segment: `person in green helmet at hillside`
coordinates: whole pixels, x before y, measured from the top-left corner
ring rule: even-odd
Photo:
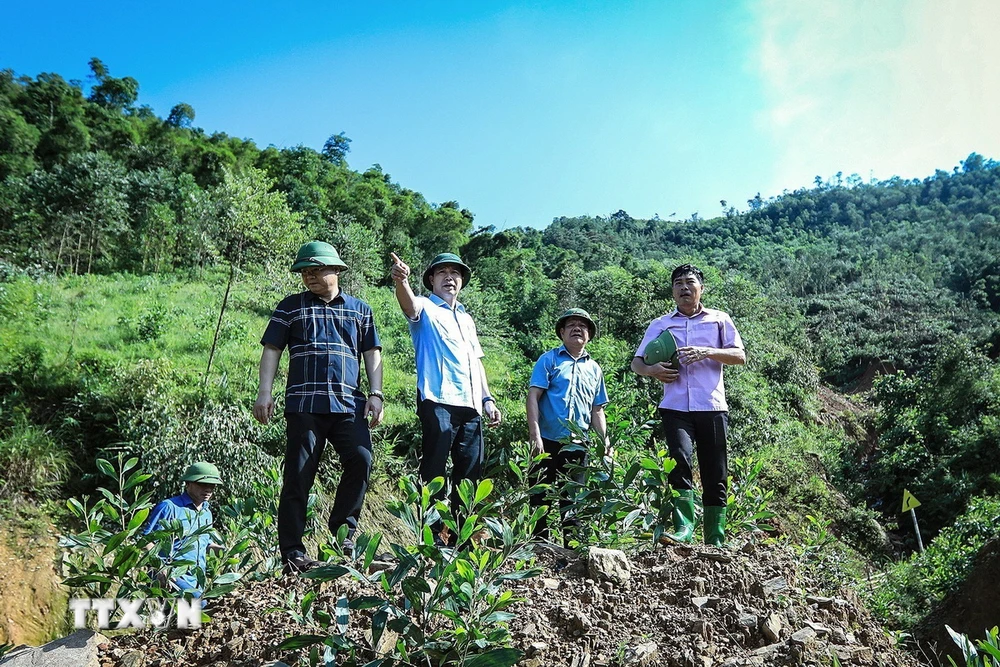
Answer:
[[[669,475],[669,483],[680,495],[675,498],[672,516],[674,532],[666,537],[676,542],[692,542],[695,520],[692,450],[696,445],[703,490],[704,540],[708,545],[723,546],[725,541],[728,467],[727,448],[728,411],[723,380],[724,365],[745,364],[746,357],[742,340],[730,316],[725,312],[704,307],[701,302],[704,286],[704,274],[695,266],[684,264],[674,269],[671,278],[675,310],[652,321],[631,363],[631,368],[637,375],[652,377],[663,383],[663,396],[659,409],[669,453],[677,463]],[[667,356],[671,356],[676,345],[675,359],[650,357],[650,350],[669,348]],[[660,336],[673,335],[667,347],[660,344]]]
[[[381,346],[370,305],[341,291],[338,276],[348,268],[332,245],[315,240],[300,247],[290,271],[300,273],[306,290],[283,299],[275,309],[261,339],[263,348],[259,369],[259,390],[252,414],[260,423],[267,424],[274,415],[273,383],[282,352],[289,348],[289,367],[285,393],[286,447],[278,512],[279,546],[285,574],[308,571],[321,564],[307,555],[303,540],[306,523],[308,497],[326,444],[330,443],[338,456],[343,469],[327,525],[335,537],[342,525],[349,527],[346,541],[340,546],[345,554],[353,556],[353,542],[370,477],[372,457],[371,429],[382,420],[383,408]],[[361,366],[363,360],[369,389],[366,397],[361,388]]]
[[[582,431],[592,429],[604,444],[606,455],[609,447],[604,410],[608,397],[601,367],[586,353],[586,346],[597,334],[596,324],[584,309],[574,308],[566,311],[556,322],[555,330],[563,345],[542,354],[533,368],[526,404],[528,431],[533,457],[545,453],[550,455],[541,462],[539,482],[554,485],[560,474],[565,474],[568,465],[583,463],[585,451],[567,451],[571,442],[576,443],[569,425],[574,425]],[[543,516],[535,526],[535,536],[549,538],[548,518]],[[564,542],[568,539],[576,522],[563,515]],[[544,505],[544,494],[534,494],[530,500],[533,507]],[[569,500],[561,497],[559,506],[564,514]]]
[[[425,483],[445,475],[449,454],[453,463],[451,504],[453,512],[459,508],[458,483],[465,478],[477,482],[481,475],[484,456],[482,417],[492,426],[500,424],[502,417],[490,392],[482,360],[484,356],[473,319],[458,300],[459,291],[471,280],[471,269],[454,253],[443,253],[436,256],[423,273],[423,285],[431,294],[426,297],[415,295],[409,283],[410,268],[393,252],[391,276],[395,284],[395,294],[401,310],[407,318],[415,351],[417,383],[417,411],[422,431],[422,448],[419,474]],[[440,534],[443,527],[440,523],[432,528],[436,543],[443,544]]]
[[[159,554],[165,566],[187,560],[204,573],[207,563],[207,553],[209,549],[223,549],[214,539],[213,518],[209,502],[217,486],[221,485],[222,481],[218,468],[209,462],[198,462],[188,466],[181,479],[185,484],[184,491],[180,494],[164,500],[155,506],[143,531],[147,535],[155,531],[170,531],[175,533],[171,548]],[[197,575],[189,566],[180,565],[178,569],[180,573],[171,575],[168,583],[183,593],[199,599],[202,594]],[[167,584],[165,575],[160,583]]]

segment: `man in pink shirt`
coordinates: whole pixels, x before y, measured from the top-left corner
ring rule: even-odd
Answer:
[[[678,463],[669,475],[670,485],[680,493],[674,501],[673,516],[674,532],[667,536],[677,542],[690,542],[693,538],[695,516],[692,471],[692,448],[696,445],[703,490],[704,524],[704,542],[717,546],[724,545],[728,469],[727,452],[728,409],[723,382],[724,365],[744,364],[746,359],[741,337],[729,315],[722,311],[705,308],[700,302],[705,283],[702,272],[688,263],[675,268],[671,276],[673,296],[678,308],[650,323],[630,367],[638,375],[652,377],[663,383],[663,399],[658,406],[670,455]],[[677,344],[678,369],[668,361],[647,365],[642,356],[647,344],[669,329]]]

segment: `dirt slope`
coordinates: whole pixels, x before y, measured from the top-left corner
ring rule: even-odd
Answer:
[[[771,665],[831,665],[834,652],[843,665],[918,665],[914,659],[891,648],[884,632],[848,590],[836,597],[814,596],[790,553],[779,546],[749,543],[737,549],[723,550],[705,547],[671,547],[631,557],[631,578],[619,583],[592,578],[586,560],[562,549],[540,548],[539,563],[545,568],[541,577],[520,583],[514,590],[525,599],[515,607],[511,631],[526,656],[520,664],[533,667],[593,667],[632,664],[683,667]],[[279,659],[292,664],[297,656],[275,652],[274,646],[288,634],[310,632],[310,628],[296,625],[286,613],[263,613],[270,607],[282,606],[289,593],[303,593],[315,584],[300,579],[286,578],[255,583],[218,603],[211,622],[198,631],[163,633],[150,632],[116,637],[103,653],[104,665],[260,665]],[[376,591],[343,578],[322,587],[319,597],[326,606],[344,593],[350,597]],[[350,634],[361,638],[368,623],[363,612],[352,612]]]
[[[36,534],[21,528],[14,521],[5,521],[0,524],[0,634],[0,644],[40,644],[56,637],[65,625],[66,593],[61,587],[55,564],[59,553],[56,543],[55,530],[50,524],[39,529]]]

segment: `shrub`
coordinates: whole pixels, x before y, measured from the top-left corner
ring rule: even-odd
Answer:
[[[70,469],[70,455],[53,437],[51,433],[43,428],[29,423],[22,415],[17,418],[13,427],[0,438],[0,499],[9,499],[19,495],[35,499],[48,499],[56,496]]]
[[[349,599],[344,595],[335,602],[333,614],[314,607],[316,592],[311,590],[300,600],[291,599],[286,610],[297,622],[318,624],[325,634],[305,634],[288,637],[278,650],[297,650],[311,647],[309,663],[354,665],[369,664],[403,664],[451,665],[477,664],[510,667],[521,658],[522,652],[510,647],[511,637],[504,624],[514,616],[504,610],[517,601],[510,590],[503,590],[507,582],[535,576],[540,572],[529,564],[533,552],[528,544],[531,529],[542,510],[531,511],[521,502],[521,511],[509,520],[502,513],[505,503],[493,497],[493,480],[485,479],[476,484],[464,479],[459,487],[462,509],[456,517],[446,503],[432,499],[445,485],[441,477],[422,487],[414,477],[405,477],[399,482],[403,500],[390,503],[391,511],[404,522],[416,543],[411,546],[389,545],[399,562],[393,570],[370,576],[365,574],[381,542],[381,534],[359,536],[356,547],[360,562],[350,561],[345,565],[325,565],[302,576],[318,581],[328,581],[348,575],[365,584],[377,586],[381,593]],[[371,614],[370,643],[347,636],[351,612],[366,610]],[[455,548],[436,546],[431,527],[439,518],[458,541]],[[377,651],[386,629],[398,633],[398,639],[387,655]],[[316,648],[323,647],[322,659]]]

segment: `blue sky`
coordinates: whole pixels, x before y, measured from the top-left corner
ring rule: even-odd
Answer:
[[[352,140],[349,164],[360,171],[377,162],[397,182],[436,202],[455,200],[475,214],[478,226],[547,225],[554,216],[607,215],[622,208],[634,217],[711,217],[721,213],[720,199],[742,210],[757,191],[766,198],[842,172],[867,178],[922,177],[953,166],[974,151],[1000,160],[1000,14],[993,0],[854,0],[731,2],[553,0],[548,2],[211,3],[182,5],[135,3],[19,2],[6,6],[0,30],[0,66],[30,77],[46,71],[86,81],[89,57],[101,57],[113,76],[132,76],[140,82],[140,100],[164,118],[175,103],[186,102],[196,110],[196,126],[283,147],[301,144],[319,149],[329,135],[344,131]]]

